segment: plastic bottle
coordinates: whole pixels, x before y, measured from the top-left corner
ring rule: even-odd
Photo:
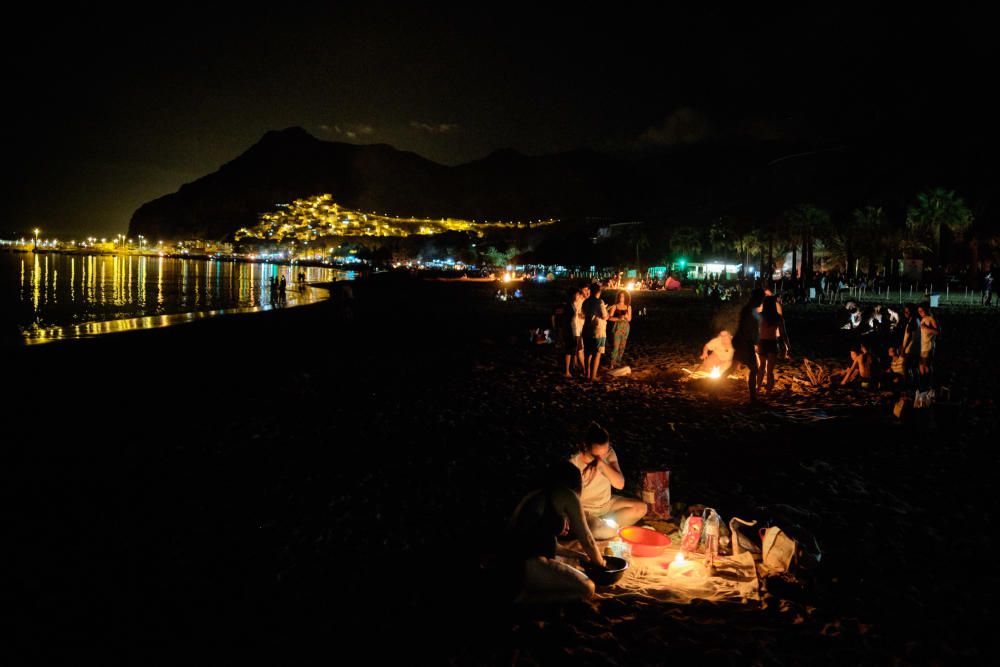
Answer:
[[[719,542],[721,527],[721,519],[717,512],[711,508],[706,508],[705,513],[704,529],[705,561],[707,567],[712,568],[719,553]]]

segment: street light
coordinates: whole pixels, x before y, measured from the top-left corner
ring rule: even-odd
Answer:
[[[34,234],[34,249],[37,249],[38,243],[38,238],[40,233],[40,229],[36,228],[33,230]]]

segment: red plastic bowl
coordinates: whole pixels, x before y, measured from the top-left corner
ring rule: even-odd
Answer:
[[[619,529],[619,536],[630,545],[632,555],[640,557],[653,557],[661,555],[671,543],[671,539],[665,535],[650,529],[636,526],[630,526]]]

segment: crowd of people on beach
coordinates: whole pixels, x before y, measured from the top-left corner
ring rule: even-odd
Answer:
[[[854,383],[863,388],[901,388],[924,392],[934,388],[934,359],[941,327],[928,303],[916,304],[907,304],[903,307],[901,316],[891,317],[896,313],[890,309],[878,309],[871,318],[862,318],[867,326],[860,335],[861,341],[851,349],[851,364],[840,379],[842,386]]]
[[[573,559],[599,567],[608,565],[600,543],[614,537],[620,528],[640,522],[650,509],[644,502],[612,493],[625,488],[625,479],[607,430],[593,422],[571,456],[550,466],[543,483],[523,497],[510,519],[503,559],[508,594],[518,603],[586,601],[595,594],[594,582],[570,563]],[[942,329],[928,303],[908,304],[897,311],[893,305],[876,304],[863,307],[852,301],[841,311],[847,314],[849,336],[857,337],[848,367],[834,380],[841,386],[852,385],[864,389],[890,386],[919,392],[933,386],[935,349]],[[700,371],[718,376],[737,364],[747,368],[747,386],[751,403],[757,403],[759,392],[770,393],[775,386],[775,365],[780,358],[790,358],[792,349],[780,291],[754,285],[739,313],[735,333],[723,329],[702,347]],[[611,369],[622,363],[633,315],[630,291],[621,289],[610,304],[604,300],[600,281],[570,289],[566,302],[558,304],[551,314],[551,325],[561,343],[565,377],[581,376],[591,381],[598,379],[602,357],[609,347]],[[713,298],[722,300],[723,288],[712,284]],[[725,295],[727,300],[741,293],[738,287]]]
[[[610,346],[610,366],[612,370],[621,365],[630,331],[633,314],[630,293],[626,290],[620,290],[610,308],[601,297],[603,287],[598,281],[570,290],[566,302],[558,304],[551,316],[551,324],[564,351],[565,378],[573,378],[575,373],[591,381],[598,381],[601,358]]]
[[[941,327],[929,304],[905,304],[900,315],[890,306],[875,304],[862,311],[854,302],[846,304],[849,322],[841,328],[849,330],[859,338],[850,351],[850,362],[845,370],[833,376],[840,386],[855,385],[862,389],[893,388],[925,392],[934,387],[934,358]],[[731,338],[726,330],[706,345],[702,353],[702,370],[718,367],[725,371],[730,359],[748,368],[748,389],[751,402],[755,402],[761,389],[770,392],[774,385],[774,369],[777,358],[790,358],[791,347],[780,299],[767,290],[755,288],[740,313],[737,332]]]

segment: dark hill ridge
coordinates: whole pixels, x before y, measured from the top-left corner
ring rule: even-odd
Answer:
[[[384,144],[358,145],[318,140],[299,127],[269,132],[245,153],[210,174],[140,207],[130,221],[129,234],[157,238],[225,238],[241,227],[255,225],[259,214],[280,203],[329,192],[337,203],[350,208],[404,216],[457,217],[480,220],[527,220],[545,218],[611,217],[698,223],[726,212],[764,218],[802,200],[845,210],[874,201],[902,208],[916,190],[935,185],[957,188],[973,205],[980,221],[993,215],[987,206],[996,169],[982,147],[892,149],[876,145],[794,146],[770,143],[746,145],[707,144],[624,158],[585,150],[529,157],[507,149],[463,165],[448,167]]]

